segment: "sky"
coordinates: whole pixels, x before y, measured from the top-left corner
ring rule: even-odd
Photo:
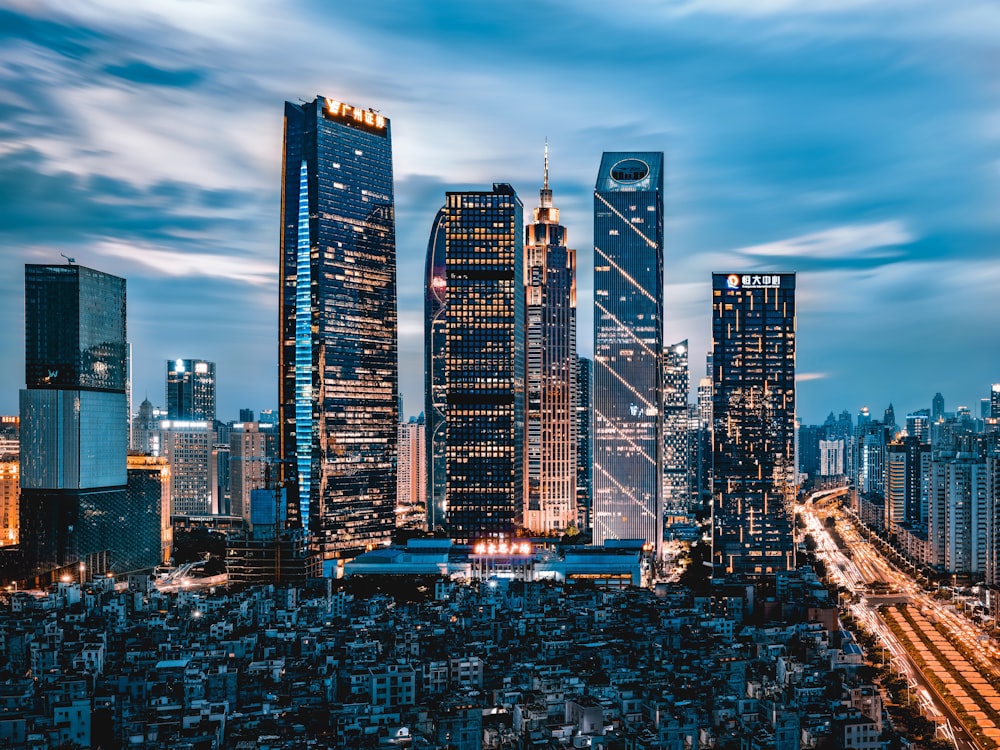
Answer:
[[[321,0],[0,0],[0,320],[0,413],[15,414],[23,383],[23,263],[62,263],[62,257],[126,278],[135,406],[145,397],[162,406],[167,358],[202,358],[217,362],[219,419],[277,406],[277,280],[283,102],[326,97],[379,110],[392,121],[397,236],[400,384],[407,416],[422,410],[423,266],[430,226],[447,190],[486,189],[494,182],[512,183],[529,211],[537,204],[545,140],[549,140],[551,188],[579,257],[578,349],[592,354],[593,188],[602,151],[653,150],[665,153],[665,343],[689,339],[694,385],[710,348],[711,272],[797,272],[797,411],[804,424],[822,422],[828,412],[869,406],[876,417],[892,401],[897,416],[924,407],[941,391],[947,409],[978,406],[1000,374],[1000,6],[992,0],[693,0],[573,0],[328,2]]]

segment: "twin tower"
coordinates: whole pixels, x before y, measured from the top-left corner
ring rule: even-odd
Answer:
[[[443,528],[457,542],[509,538],[520,528],[538,534],[559,533],[582,520],[576,501],[577,452],[582,437],[578,429],[579,392],[576,347],[576,258],[552,201],[546,160],[545,180],[532,222],[525,227],[522,202],[509,184],[494,184],[492,191],[450,192],[434,221],[428,251],[426,289],[426,404],[429,528]],[[280,408],[282,471],[289,493],[289,520],[302,523],[327,562],[388,542],[394,527],[398,406],[396,270],[390,121],[375,111],[319,97],[307,104],[286,103],[282,206],[281,261]],[[639,538],[658,548],[663,536],[663,153],[604,153],[594,191],[594,367],[592,389],[592,497],[587,518],[595,541]],[[785,451],[791,454],[791,419],[787,431]],[[756,402],[771,399],[766,384]],[[756,526],[769,524],[760,512]]]

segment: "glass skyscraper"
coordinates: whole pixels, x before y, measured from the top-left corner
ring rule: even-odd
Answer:
[[[446,520],[446,422],[447,396],[445,376],[446,357],[445,359],[447,288],[445,261],[445,226],[447,211],[442,207],[435,217],[428,243],[425,274],[425,426],[425,452],[427,464],[427,528],[432,531],[444,525]]]
[[[592,493],[593,455],[592,425],[593,417],[592,398],[593,364],[592,359],[577,357],[577,384],[576,393],[577,429],[577,526],[583,530],[591,527],[590,517]]]
[[[462,543],[511,536],[519,523],[524,503],[525,353],[524,258],[521,243],[523,235],[523,205],[511,186],[506,184],[495,184],[492,191],[447,193],[445,209],[447,309],[445,368],[447,408],[446,419],[447,523],[450,537]]]
[[[567,247],[567,229],[559,223],[559,209],[553,206],[548,177],[548,151],[546,146],[543,187],[540,192],[540,205],[533,212],[534,221],[526,227],[525,244],[526,345],[526,382],[527,486],[523,526],[537,535],[562,532],[576,523],[577,416],[576,411],[576,251]]]
[[[713,492],[713,558],[715,575],[728,573],[762,575],[793,568],[792,504],[796,494],[794,442],[795,404],[795,274],[713,274],[713,447],[714,469]]]
[[[685,520],[692,507],[692,484],[691,450],[689,443],[689,395],[690,385],[688,355],[688,341],[684,340],[670,346],[664,352],[664,509],[665,519]]]
[[[663,533],[662,500],[663,472],[663,339],[663,155],[659,152],[620,152],[603,154],[594,194],[594,331],[593,428],[594,456],[592,526],[595,544],[610,539],[643,539],[660,549]]]
[[[398,409],[396,267],[390,122],[381,113],[318,96],[312,103],[285,103],[280,289],[279,404],[280,437],[283,477],[290,479],[288,522],[305,526],[324,561],[345,558],[389,541],[394,527]]]
[[[129,545],[149,543],[120,533],[130,522],[127,494],[127,429],[126,306],[125,279],[73,264],[25,266],[25,357],[26,389],[20,392],[21,436],[21,462],[20,539],[31,574],[42,574],[65,566],[82,564],[86,574],[103,572],[108,565],[127,564],[131,559]]]
[[[167,418],[171,420],[198,421],[214,422],[216,418],[216,363],[197,359],[175,359],[167,361],[166,394]]]

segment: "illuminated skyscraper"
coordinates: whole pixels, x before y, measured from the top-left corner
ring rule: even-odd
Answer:
[[[692,504],[692,482],[691,451],[689,443],[689,408],[688,401],[690,386],[688,363],[688,344],[685,340],[665,348],[664,360],[664,514],[666,519],[683,519],[690,512]]]
[[[73,264],[55,266],[33,265],[25,266],[25,316],[26,390],[20,391],[21,453],[20,541],[32,573],[44,573],[64,566],[84,564],[85,575],[102,572],[108,565],[130,560],[130,544],[143,542],[121,532],[130,522],[126,491],[127,420],[126,373],[126,306],[125,279]]]
[[[445,350],[447,442],[446,447],[447,494],[447,525],[451,537],[466,544],[479,538],[497,538],[511,535],[520,521],[524,501],[525,353],[524,258],[521,243],[523,232],[523,205],[510,184],[495,184],[491,192],[447,192],[445,225],[446,241],[445,260],[448,301]]]
[[[284,476],[296,479],[289,495],[289,523],[302,523],[325,561],[347,557],[390,540],[394,525],[398,409],[396,267],[390,122],[382,114],[319,96],[309,104],[286,103],[282,200],[279,387],[280,448]]]
[[[662,541],[663,431],[662,411],[663,391],[663,154],[658,152],[604,153],[595,187],[594,202],[594,461],[592,523],[595,544],[610,539],[644,539],[659,548]]]
[[[171,420],[214,422],[216,415],[216,370],[215,363],[196,359],[175,359],[167,361],[166,394],[167,418]]]
[[[792,505],[795,495],[794,423],[795,419],[795,274],[763,275],[713,274],[713,445],[714,467],[713,498],[713,559],[716,576],[729,572],[761,576],[793,567]]]
[[[441,208],[435,218],[428,243],[425,274],[425,442],[427,466],[427,528],[433,531],[446,523],[446,420],[447,398],[445,374],[445,359],[447,290],[445,260],[445,230],[446,208]]]
[[[592,393],[593,387],[593,363],[591,359],[578,357],[576,398],[577,422],[577,524],[580,529],[587,529],[591,527],[590,515],[592,499],[593,456],[592,424],[593,420]]]
[[[577,433],[576,424],[576,251],[567,247],[567,231],[559,222],[559,209],[554,207],[548,180],[548,150],[546,145],[544,178],[539,207],[534,210],[534,222],[526,227],[525,248],[527,431],[527,494],[523,525],[537,535],[563,531],[577,522],[576,505]]]
[[[398,528],[427,529],[427,496],[428,482],[427,478],[426,435],[424,419],[412,416],[408,422],[399,422],[398,450],[396,524]]]

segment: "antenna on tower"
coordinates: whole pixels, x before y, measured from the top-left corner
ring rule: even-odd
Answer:
[[[549,181],[548,177],[549,173],[548,142],[547,135],[545,139],[544,162],[544,171],[543,190],[549,190]]]

